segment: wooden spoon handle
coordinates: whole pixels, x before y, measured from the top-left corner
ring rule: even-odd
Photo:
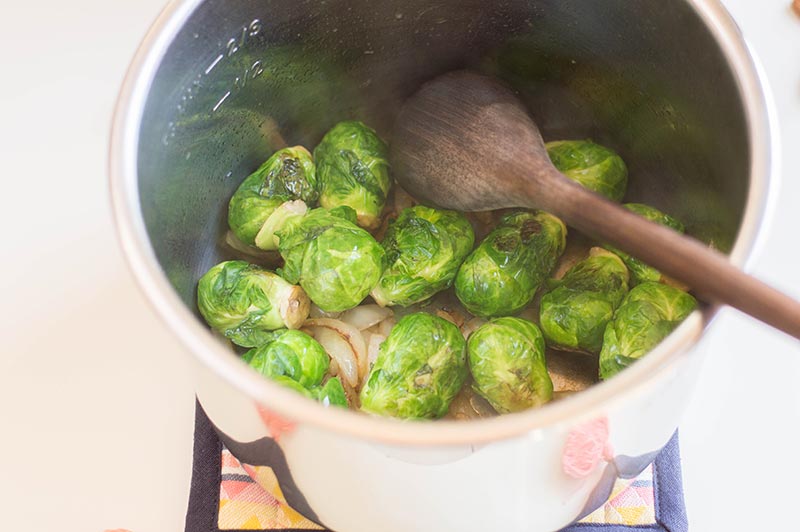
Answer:
[[[553,182],[557,184],[546,192],[536,188],[533,182],[526,194],[533,204],[561,218],[569,225],[603,242],[607,242],[653,266],[665,274],[689,286],[701,300],[729,305],[799,339],[800,335],[800,303],[733,266],[726,257],[696,240],[643,218],[559,175]]]

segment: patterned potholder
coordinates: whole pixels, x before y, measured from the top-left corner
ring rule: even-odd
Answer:
[[[263,530],[287,532],[303,530],[325,530],[288,504],[272,468],[268,466],[254,466],[240,463],[221,443],[206,415],[198,403],[196,415],[194,457],[192,484],[186,522],[186,532],[209,532],[251,530]],[[678,440],[676,434],[648,468],[634,479],[619,479],[614,484],[607,502],[580,521],[562,530],[562,532],[686,532],[688,528],[683,497]]]

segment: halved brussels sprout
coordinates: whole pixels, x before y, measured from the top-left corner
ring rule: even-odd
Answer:
[[[556,168],[565,175],[588,189],[598,193],[614,201],[621,201],[625,194],[627,188],[628,170],[623,160],[612,150],[587,140],[566,140],[550,142],[545,145],[549,157]]]
[[[624,261],[630,272],[630,285],[633,286],[646,281],[663,282],[667,280],[659,271],[636,258],[610,245],[604,245],[604,247],[616,254]],[[627,209],[649,220],[670,228],[680,233],[684,233],[684,227],[682,223],[671,216],[664,213],[653,207],[644,204],[632,203],[622,205]]]
[[[245,347],[255,347],[273,338],[271,331],[283,328],[297,329],[307,317],[310,309],[310,301],[303,289],[288,282],[275,273],[243,261],[226,261],[214,266],[199,280],[197,292],[199,310],[209,325],[236,344]]]
[[[380,216],[386,202],[386,198],[392,184],[389,175],[388,150],[386,145],[371,128],[360,122],[354,121],[341,122],[328,131],[314,151],[320,185],[320,207],[331,208],[343,205],[353,208],[357,215],[358,225],[368,228],[376,228],[380,222]]]
[[[268,250],[278,249],[271,240],[263,236],[257,242],[257,236],[279,206],[290,200],[300,200],[309,204],[314,204],[319,196],[315,165],[309,152],[301,146],[278,150],[252,174],[243,181],[230,200],[228,214],[229,225],[234,234],[245,244]],[[278,224],[273,222],[273,233]]]
[[[679,325],[697,306],[697,302],[691,295],[676,288],[655,282],[645,282],[630,290],[617,310],[612,321],[607,325],[600,354],[600,367],[599,374],[601,379],[608,379],[646,354]]]
[[[534,212],[520,211],[504,216],[500,223],[466,259],[458,271],[455,282],[456,296],[470,312],[480,317],[502,316],[514,314],[523,309],[532,299],[541,282],[551,273],[559,257],[564,252],[567,229],[561,220],[547,213],[539,211]]]
[[[552,398],[553,385],[547,370],[545,359],[545,346],[543,336],[536,325],[526,320],[512,317],[495,318],[481,326],[470,335],[467,344],[470,370],[474,380],[473,389],[484,398],[500,413],[516,412],[544,404]]]
[[[553,280],[548,283],[549,291],[542,296],[540,306],[540,325],[546,341],[549,346],[560,349],[598,354],[601,348],[605,329],[628,290],[628,271],[621,259],[614,254],[601,248],[592,248],[590,256],[575,265],[559,280]]]
[[[400,320],[380,347],[378,356],[360,394],[362,409],[371,413],[407,419],[439,418],[446,414],[450,403],[462,387],[467,375],[465,341],[459,329],[447,320],[425,313],[414,313],[406,316]]]
[[[400,305],[404,307],[425,300],[450,286],[463,260],[472,249],[474,242],[474,233],[471,225],[463,214],[453,211],[434,209],[419,205],[403,210],[397,219],[390,225],[382,244],[385,251],[388,265],[371,294],[377,303],[382,306]]]
[[[383,270],[384,250],[369,233],[355,224],[355,212],[350,208],[344,206],[329,210],[321,208],[309,211],[305,216],[290,218],[276,234],[279,241],[279,251],[286,263],[279,273],[290,282],[299,282],[312,301],[323,310],[329,312],[343,311],[355,307],[366,297],[378,281]]]

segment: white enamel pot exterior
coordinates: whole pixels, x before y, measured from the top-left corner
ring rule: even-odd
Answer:
[[[689,232],[730,251],[731,260],[744,268],[764,227],[777,144],[763,80],[735,24],[716,0],[580,2],[575,1],[322,1],[184,0],[171,3],[157,20],[134,60],[121,93],[113,130],[110,166],[114,207],[122,244],[136,277],[154,307],[184,343],[197,369],[197,396],[226,445],[244,463],[273,465],[289,504],[314,520],[338,532],[549,531],[559,529],[604,502],[614,478],[638,474],[672,436],[693,388],[704,354],[694,346],[717,311],[712,307],[696,312],[654,351],[614,379],[536,410],[474,422],[406,423],[324,408],[255,374],[212,335],[196,313],[194,295],[197,278],[213,264],[228,257],[219,242],[224,234],[227,199],[241,180],[283,142],[313,147],[327,128],[340,119],[362,119],[387,137],[398,106],[421,82],[449,69],[469,67],[499,76],[516,89],[529,106],[546,139],[591,137],[620,151],[631,172],[628,199],[655,204],[686,222]]]

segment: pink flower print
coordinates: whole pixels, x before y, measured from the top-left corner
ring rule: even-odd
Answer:
[[[608,441],[609,437],[609,423],[607,417],[603,417],[581,424],[572,429],[567,436],[562,456],[562,468],[565,474],[576,479],[584,478],[590,474],[601,461],[611,461],[613,457],[613,451]]]
[[[260,405],[257,405],[257,409],[262,421],[272,437],[277,443],[284,434],[289,434],[295,429],[296,425],[293,421],[288,420]]]

